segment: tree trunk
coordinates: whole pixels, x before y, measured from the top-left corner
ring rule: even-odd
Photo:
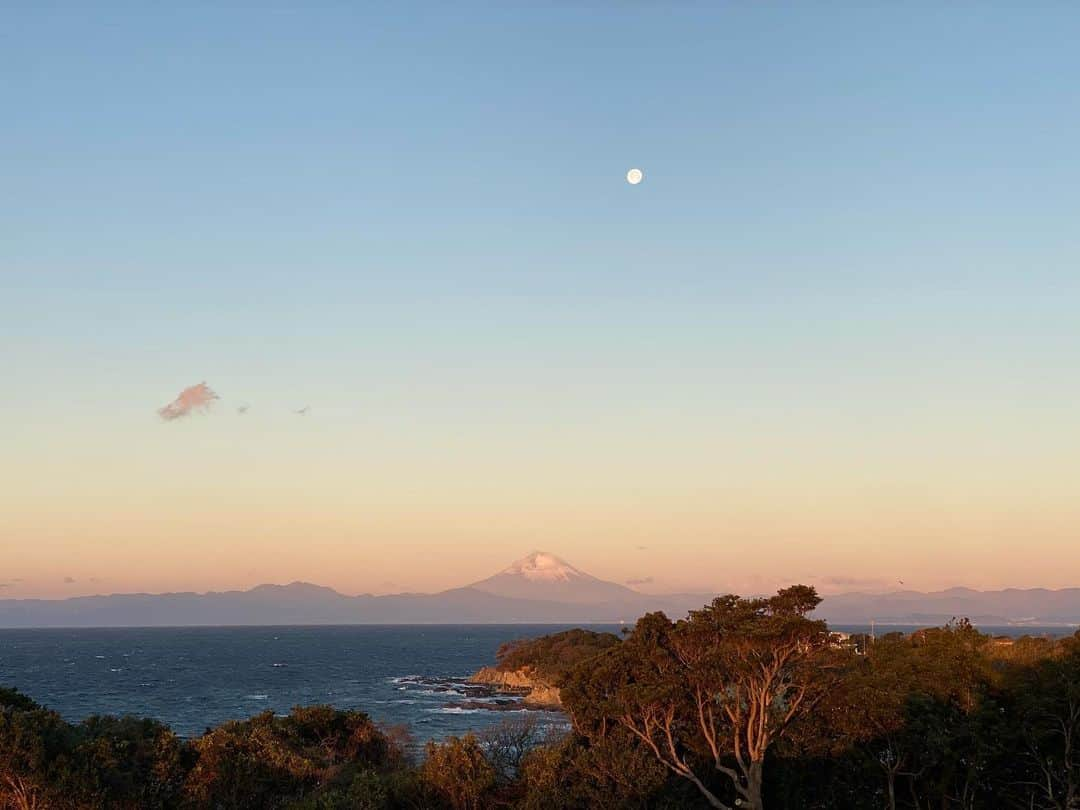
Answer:
[[[889,806],[889,810],[896,810],[895,779],[895,774],[890,768],[887,772],[887,782]]]
[[[701,794],[706,800],[710,806],[719,810],[732,810],[724,803],[703,784],[697,777],[692,774],[688,775],[684,774],[698,789]]]
[[[922,805],[917,793],[915,779],[915,774],[911,774],[909,780],[909,790],[915,810],[921,810]]]
[[[752,810],[764,810],[762,794],[763,774],[763,766],[764,764],[762,760],[752,760],[749,765],[746,775],[747,784],[746,789],[747,796],[745,806]]]

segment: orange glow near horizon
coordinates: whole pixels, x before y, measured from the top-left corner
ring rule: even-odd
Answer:
[[[1017,469],[937,465],[932,479],[884,458],[876,469],[844,454],[841,447],[811,463],[781,450],[752,464],[732,459],[733,436],[726,465],[715,448],[674,444],[665,454],[643,439],[655,463],[633,467],[610,458],[617,449],[601,435],[571,437],[582,460],[559,461],[556,453],[473,453],[470,459],[430,450],[369,467],[349,460],[362,449],[324,436],[300,450],[287,438],[275,442],[259,429],[239,438],[206,419],[181,440],[146,427],[145,442],[90,463],[99,450],[91,446],[41,456],[37,474],[3,479],[4,544],[0,551],[4,597],[51,597],[132,591],[225,590],[301,580],[327,585],[345,593],[431,591],[464,585],[494,573],[533,548],[547,549],[593,575],[655,592],[765,592],[796,581],[817,585],[823,593],[857,590],[936,589],[957,585],[985,588],[1078,585],[1080,550],[1075,544],[1080,510],[1064,483],[1034,492]],[[203,469],[198,459],[211,449],[219,461]],[[319,470],[297,481],[296,469]],[[620,455],[629,459],[636,448],[622,447]],[[289,464],[278,453],[292,446]]]

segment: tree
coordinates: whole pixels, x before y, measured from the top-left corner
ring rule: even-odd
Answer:
[[[1017,748],[1018,760],[1027,764],[1027,771],[1014,780],[1013,791],[1019,793],[1021,806],[1045,810],[1073,810],[1080,807],[1080,635],[1064,643],[1062,655],[1045,659],[1015,672],[1010,680],[1010,692],[1015,698],[1011,711],[1018,734]]]
[[[21,711],[30,711],[42,708],[32,699],[15,689],[0,686],[0,709],[6,708]]]
[[[288,717],[276,717],[268,711],[242,722],[228,722],[191,742],[196,759],[186,778],[185,793],[189,803],[200,807],[271,808],[304,798],[317,788],[359,769],[382,768],[399,760],[390,742],[362,712],[342,711],[325,706],[296,707]]]
[[[73,770],[78,780],[72,791],[78,793],[87,806],[149,810],[176,806],[180,798],[185,776],[182,760],[182,743],[168,727],[151,719],[131,717],[92,716],[75,727],[78,742],[73,752]]]
[[[769,598],[720,597],[674,624],[659,612],[642,617],[626,641],[587,664],[588,673],[575,670],[567,679],[563,695],[578,730],[603,737],[610,721],[627,729],[671,772],[692,783],[711,806],[725,810],[731,806],[709,785],[710,771],[725,776],[741,807],[761,810],[765,756],[773,744],[790,736],[797,725],[827,693],[835,678],[837,651],[831,648],[825,623],[807,617],[821,600],[810,586],[792,586]]]
[[[668,779],[668,771],[626,731],[620,729],[604,738],[593,741],[574,735],[530,751],[523,760],[519,771],[522,796],[520,810],[577,810],[584,807],[593,810],[631,810],[657,807],[657,798]],[[687,803],[681,802],[677,806],[686,808]]]
[[[469,734],[461,738],[451,736],[441,744],[429,742],[426,748],[426,759],[422,767],[422,778],[432,788],[455,810],[476,810],[482,806],[483,799],[496,786],[496,773],[494,767],[489,763],[475,735]]]
[[[915,803],[921,787],[934,793],[934,799],[963,807],[971,806],[978,789],[978,769],[984,754],[970,737],[972,721],[994,676],[986,651],[988,639],[963,619],[941,628],[926,628],[907,636],[893,633],[868,647],[866,655],[850,666],[825,706],[834,724],[833,731],[880,771],[885,783],[887,807],[893,810],[898,807],[898,793],[903,786]]]
[[[527,715],[519,718],[509,719],[488,727],[478,733],[478,738],[487,759],[494,769],[500,783],[511,783],[517,776],[524,757],[533,749],[542,744],[544,736],[544,730],[534,717]]]
[[[57,713],[42,708],[12,690],[4,690],[0,707],[0,809],[31,810],[56,806],[61,784],[72,784],[72,753],[76,743],[76,736],[72,727],[64,722]]]

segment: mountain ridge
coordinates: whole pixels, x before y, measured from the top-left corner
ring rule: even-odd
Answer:
[[[468,585],[432,593],[363,594],[347,595],[329,587],[298,580],[285,584],[264,583],[245,590],[120,593],[49,599],[0,598],[0,628],[59,627],[354,624],[571,623],[631,623],[648,611],[662,610],[674,617],[703,606],[717,594],[706,593],[648,594],[585,573],[550,552],[534,551],[493,575]],[[1080,625],[1080,587],[984,590],[956,587],[927,593],[909,590],[878,594],[853,592],[826,596],[815,615],[834,624],[939,624],[956,617],[966,617],[981,625]]]

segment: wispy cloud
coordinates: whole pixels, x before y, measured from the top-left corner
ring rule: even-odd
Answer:
[[[184,389],[172,402],[158,410],[159,416],[166,421],[172,421],[184,417],[197,410],[206,410],[214,400],[219,399],[218,395],[204,382]]]
[[[815,578],[824,585],[843,587],[856,587],[879,586],[886,584],[889,581],[881,578],[873,578],[839,575],[832,575]]]
[[[625,581],[625,584],[630,585],[641,585],[650,584],[654,582],[654,578],[650,576],[649,577],[645,577],[633,579],[629,579]]]
[[[893,587],[903,587],[897,580],[891,580],[886,578],[839,574],[831,575],[807,575],[797,579],[800,581],[816,585],[823,593],[828,594],[851,592],[877,592]]]

